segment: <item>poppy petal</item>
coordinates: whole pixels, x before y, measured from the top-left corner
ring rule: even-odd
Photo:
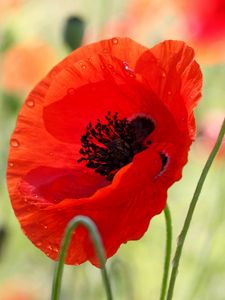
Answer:
[[[202,74],[199,66],[194,59],[194,52],[192,48],[188,46],[183,42],[168,40],[170,41],[165,41],[157,45],[143,54],[137,63],[136,70],[141,73],[153,90],[168,108],[175,119],[181,131],[186,131],[186,126],[188,126],[190,139],[194,139],[196,129],[193,115],[193,111],[201,97],[202,81]],[[150,60],[153,61],[150,71],[146,63],[146,61]]]
[[[101,234],[106,251],[107,257],[112,256],[121,244],[131,239],[139,239],[146,230],[152,216],[160,212],[165,205],[166,197],[166,189],[155,190],[154,184],[155,176],[158,174],[161,167],[161,161],[158,153],[149,148],[141,154],[135,156],[134,162],[120,170],[115,176],[113,189],[109,186],[104,188],[91,197],[78,200],[74,199],[66,199],[55,205],[49,205],[41,209],[36,209],[29,213],[22,213],[27,207],[26,203],[21,207],[20,222],[22,222],[24,231],[30,237],[32,234],[32,241],[53,259],[57,259],[58,250],[60,246],[60,243],[66,224],[74,217],[81,214],[92,218],[96,223]],[[79,264],[89,259],[94,265],[99,265],[88,235],[85,229],[81,226],[74,234],[68,254],[67,259],[67,263],[72,264]],[[130,184],[137,175],[142,179],[132,183],[135,185],[131,188]],[[24,196],[28,197],[28,190],[23,190],[21,185],[20,190]],[[131,219],[136,225],[130,226]],[[140,206],[142,206],[142,210],[137,213]],[[143,171],[140,175],[140,167]],[[25,198],[31,203],[29,198]]]

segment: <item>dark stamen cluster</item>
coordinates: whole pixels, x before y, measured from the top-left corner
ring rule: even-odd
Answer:
[[[118,112],[112,115],[110,111],[105,117],[105,123],[101,123],[99,118],[94,126],[90,122],[86,128],[86,133],[81,138],[82,149],[81,147],[80,152],[82,156],[78,161],[79,162],[86,161],[86,167],[94,169],[96,173],[98,173],[106,177],[107,180],[111,181],[118,170],[127,164],[131,162],[135,154],[146,149],[147,145],[151,143],[151,141],[145,141],[148,135],[154,130],[155,126],[151,119],[143,116],[139,116],[130,121],[125,118],[121,119],[118,118]]]

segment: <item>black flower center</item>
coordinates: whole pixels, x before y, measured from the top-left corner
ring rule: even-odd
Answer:
[[[154,130],[155,126],[153,122],[150,118],[143,116],[138,116],[132,120],[128,120],[125,118],[119,120],[117,111],[113,116],[109,111],[103,124],[98,118],[95,125],[89,123],[86,128],[86,133],[81,138],[81,146],[80,153],[82,157],[77,161],[80,162],[85,161],[86,167],[94,169],[95,172],[100,174],[110,181],[111,181],[119,169],[131,162],[135,154],[147,149],[147,146],[152,143],[147,137]]]

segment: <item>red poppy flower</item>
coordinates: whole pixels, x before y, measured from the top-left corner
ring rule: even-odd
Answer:
[[[210,0],[206,1],[202,0],[185,0],[181,1],[175,0],[177,7],[181,8],[183,25],[183,33],[189,41],[190,44],[194,47],[202,62],[207,63],[218,63],[223,62],[225,58],[224,54],[225,44],[225,0]]]
[[[203,0],[194,0],[183,2],[186,9],[186,15],[185,15],[188,26],[189,33],[193,39],[204,41],[209,41],[213,42],[219,39],[223,39],[225,34],[225,0],[209,0],[206,2]]]
[[[53,69],[34,89],[28,97],[19,115],[16,127],[11,140],[8,173],[8,188],[14,210],[25,233],[33,243],[50,257],[56,261],[65,228],[70,219],[77,215],[89,216],[96,224],[102,237],[107,257],[112,256],[122,244],[130,240],[137,240],[145,233],[153,216],[160,213],[165,207],[168,187],[181,177],[181,171],[187,160],[188,151],[195,135],[195,123],[193,111],[201,95],[202,76],[198,65],[194,60],[193,50],[181,41],[166,41],[148,49],[127,38],[114,38],[83,47],[73,52]],[[88,260],[98,266],[98,261],[86,228],[80,226],[73,235],[66,262],[70,264],[79,264]]]
[[[211,150],[215,144],[221,127],[222,125],[225,114],[225,110],[223,109],[219,109],[215,110],[211,110],[205,113],[201,121],[200,126],[199,139],[198,139],[196,144],[198,152],[198,154],[202,156],[202,155],[206,154],[208,156]],[[223,139],[223,141],[216,157],[217,161],[223,161],[225,154],[225,139]]]

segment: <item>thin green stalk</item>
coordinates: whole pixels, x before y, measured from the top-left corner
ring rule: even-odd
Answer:
[[[112,294],[109,280],[107,274],[105,266],[106,261],[105,256],[104,250],[100,236],[96,226],[94,222],[90,218],[83,216],[77,216],[71,220],[68,224],[63,238],[59,260],[56,264],[56,267],[53,280],[51,300],[60,300],[60,294],[62,278],[64,265],[64,262],[69,245],[71,238],[71,236],[76,227],[81,224],[85,226],[88,230],[93,242],[100,263],[103,282],[106,292],[107,300],[112,300]]]
[[[171,257],[172,245],[172,222],[170,210],[168,205],[167,205],[164,210],[165,221],[166,227],[166,247],[165,252],[164,269],[162,283],[161,287],[161,291],[160,300],[164,300],[165,298],[166,293],[167,289],[168,281],[169,270]]]
[[[209,170],[216,155],[222,143],[225,132],[225,118],[222,125],[222,126],[215,145],[204,167],[199,180],[190,205],[188,211],[182,230],[179,236],[176,250],[173,262],[173,265],[170,279],[167,297],[166,300],[171,300],[173,296],[173,294],[176,278],[179,265],[180,258],[181,256],[184,243],[192,218],[194,211],[205,180]]]

